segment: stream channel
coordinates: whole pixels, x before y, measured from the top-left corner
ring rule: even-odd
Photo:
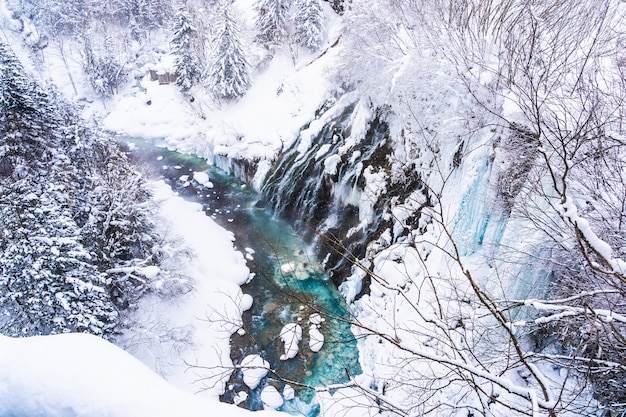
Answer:
[[[239,365],[244,357],[251,354],[260,354],[269,364],[274,373],[269,373],[253,391],[243,383],[242,371],[235,371],[227,383],[222,401],[232,403],[241,398],[241,391],[248,395],[239,405],[251,410],[264,409],[260,397],[261,391],[270,384],[283,394],[285,386],[284,380],[294,381],[303,385],[290,384],[296,393],[295,398],[285,401],[280,410],[293,414],[302,414],[313,417],[320,413],[313,389],[304,387],[320,387],[347,381],[347,376],[361,373],[356,342],[347,322],[348,314],[344,300],[324,272],[320,263],[313,255],[312,243],[304,241],[290,225],[266,208],[260,195],[237,179],[196,156],[178,153],[142,140],[125,138],[120,142],[129,144],[131,158],[156,178],[162,178],[181,196],[190,201],[201,203],[206,214],[235,235],[235,248],[245,254],[254,278],[242,287],[243,292],[252,296],[254,300],[252,308],[243,314],[245,334],[235,333],[231,338],[231,358],[235,366]],[[284,324],[299,323],[303,330],[298,353],[293,359],[280,360],[284,347],[279,335]],[[324,346],[316,354],[309,349],[309,317],[317,311],[325,318],[319,329],[324,336]],[[207,173],[211,184],[202,185],[193,179],[194,173]]]

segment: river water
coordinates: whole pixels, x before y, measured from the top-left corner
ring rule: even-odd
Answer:
[[[319,411],[312,388],[347,381],[347,375],[360,374],[356,342],[346,321],[349,316],[343,299],[323,270],[318,260],[312,255],[315,251],[312,243],[303,241],[290,225],[266,208],[260,195],[232,176],[208,164],[204,159],[179,153],[138,140],[130,140],[131,157],[157,178],[163,178],[175,191],[188,200],[201,203],[207,215],[235,235],[235,247],[246,255],[249,267],[255,276],[242,290],[254,298],[253,307],[243,315],[245,334],[234,334],[231,339],[231,358],[237,366],[246,355],[259,353],[276,373],[267,376],[256,389],[251,390],[244,384],[241,371],[234,372],[227,384],[226,391],[221,400],[233,403],[238,393],[245,392],[248,397],[239,405],[252,410],[263,409],[260,392],[270,384],[282,392],[285,386],[284,380],[296,382],[289,384],[296,390],[296,397],[285,402],[280,409],[293,414],[317,415]],[[279,336],[284,324],[299,323],[303,330],[298,354],[293,359],[279,360],[285,349]],[[319,326],[325,340],[322,349],[316,354],[309,349],[309,316],[320,312],[325,321]],[[203,185],[192,179],[197,172],[208,174],[211,183]]]

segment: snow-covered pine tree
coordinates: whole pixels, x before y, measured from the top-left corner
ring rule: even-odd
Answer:
[[[298,44],[313,51],[319,48],[323,42],[324,20],[323,11],[319,0],[296,0],[295,5],[295,12],[294,16],[295,32],[294,34],[295,40]]]
[[[55,94],[48,94],[31,79],[9,48],[0,42],[0,333],[18,336],[79,331],[111,337],[122,323],[120,312],[132,306],[141,294],[152,289],[149,278],[124,271],[157,264],[155,245],[158,241],[151,219],[150,196],[140,175],[135,172],[123,152],[107,137],[95,134],[81,125],[75,111]]]
[[[287,32],[286,27],[286,22],[288,7],[285,0],[258,0],[256,7],[257,11],[257,17],[256,24],[258,31],[258,38],[261,42],[268,43],[277,43],[286,36]]]
[[[135,22],[136,26],[143,36],[149,31],[155,29],[160,28],[167,24],[172,14],[172,3],[168,0],[118,0],[118,12],[129,22]]]
[[[16,180],[25,177],[33,169],[37,167],[33,160],[47,161],[51,158],[50,154],[52,146],[46,138],[46,133],[50,127],[47,123],[43,123],[40,117],[41,108],[49,107],[43,97],[42,92],[34,88],[33,82],[29,78],[24,69],[8,46],[0,42],[0,175]]]
[[[218,29],[218,33],[209,68],[207,77],[208,87],[213,94],[219,98],[230,99],[237,99],[243,96],[247,91],[250,84],[249,65],[246,58],[239,39],[239,32],[236,23],[231,14],[230,5],[224,5],[222,9],[222,21]]]
[[[67,189],[73,183],[62,180],[68,175],[78,176],[70,160],[63,154],[62,143],[61,113],[55,112],[53,104],[45,92],[30,80],[24,69],[7,46],[0,43],[0,167],[0,223],[2,227],[0,242],[0,307],[3,317],[0,324],[0,329],[4,334],[19,335],[48,334],[70,331],[88,331],[95,334],[105,334],[117,326],[117,310],[104,287],[104,274],[99,272],[81,242],[80,230],[74,221]]]
[[[118,324],[118,312],[106,288],[106,277],[91,261],[91,257],[80,241],[80,230],[72,218],[66,193],[56,184],[38,176],[31,176],[4,186],[5,193],[0,200],[0,214],[4,228],[4,240],[0,245],[0,307],[5,315],[0,332],[14,336],[23,336],[77,331],[103,335],[113,332]]]
[[[176,55],[175,66],[178,77],[176,83],[183,91],[187,91],[200,79],[201,73],[197,58],[192,46],[192,39],[196,33],[196,28],[192,25],[190,17],[183,4],[178,9],[175,18],[175,23],[173,29],[174,34],[170,42],[172,48],[172,52]]]

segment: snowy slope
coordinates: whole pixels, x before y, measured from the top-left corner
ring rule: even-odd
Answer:
[[[16,339],[0,336],[0,416],[27,417],[37,416],[56,417],[84,416],[95,417],[136,417],[205,416],[209,412],[225,416],[252,416],[250,412],[239,408],[196,396],[173,387],[136,359],[117,347],[97,337],[84,334],[65,334],[61,335]],[[275,412],[260,412],[256,415],[269,417],[283,415]]]

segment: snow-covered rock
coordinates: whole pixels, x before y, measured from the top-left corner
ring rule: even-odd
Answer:
[[[319,352],[323,346],[324,342],[324,336],[316,326],[313,324],[309,330],[309,347],[311,351],[315,352]]]
[[[270,368],[269,363],[257,354],[245,356],[240,365],[242,369],[244,382],[250,389],[254,389],[258,386],[260,382],[267,374]]]
[[[209,175],[205,172],[195,172],[193,175],[193,179],[200,184],[208,188],[213,188],[214,184],[210,182]]]
[[[293,387],[291,385],[287,384],[286,384],[283,389],[283,391],[282,395],[284,399],[285,400],[289,401],[295,398],[295,391]]]
[[[280,358],[282,360],[287,360],[292,358],[296,356],[299,350],[298,345],[302,337],[302,330],[301,326],[296,323],[287,323],[282,329],[280,333],[280,337],[284,344],[284,348],[285,352]]]
[[[263,389],[260,397],[265,409],[274,410],[283,405],[283,398],[276,388],[271,385],[269,385]]]
[[[288,262],[280,266],[280,270],[282,274],[291,274],[295,272],[297,266],[296,263],[292,262]]]

